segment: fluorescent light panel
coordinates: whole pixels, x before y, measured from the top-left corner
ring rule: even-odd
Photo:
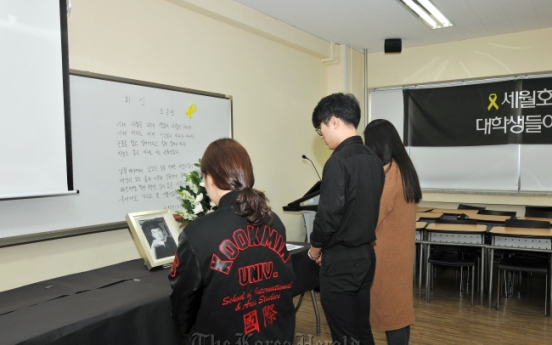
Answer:
[[[429,27],[432,29],[435,29],[453,26],[452,22],[445,17],[429,0],[396,0],[404,6]]]

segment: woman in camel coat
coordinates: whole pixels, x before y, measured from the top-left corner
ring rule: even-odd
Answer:
[[[377,240],[373,243],[376,255],[376,267],[374,279],[371,291],[371,300],[370,323],[373,328],[386,331],[387,341],[390,345],[409,344],[410,325],[414,323],[413,300],[413,269],[415,257],[415,238],[416,204],[421,198],[421,191],[417,174],[411,161],[394,126],[387,120],[374,120],[364,129],[365,144],[373,150],[383,163],[386,176],[380,204],[380,209],[376,234]]]

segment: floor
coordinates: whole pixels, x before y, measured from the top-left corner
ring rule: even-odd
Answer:
[[[479,305],[479,294],[475,295],[475,307],[470,306],[470,292],[458,290],[458,281],[454,269],[446,269],[438,268],[434,288],[431,293],[431,303],[425,302],[425,289],[423,299],[418,299],[418,289],[414,286],[414,306],[416,321],[411,328],[410,344],[552,344],[552,318],[544,316],[544,302],[545,281],[544,276],[525,277],[521,288],[517,289],[513,296],[501,298],[500,311],[495,308],[496,296],[493,296],[493,308],[489,309],[487,305],[488,298],[485,293],[485,306]],[[306,294],[297,315],[295,345],[331,345],[331,338],[328,326],[324,318],[318,292],[316,292],[321,316],[321,336],[316,336],[315,318],[310,294]],[[384,332],[374,330],[375,344],[386,344]]]

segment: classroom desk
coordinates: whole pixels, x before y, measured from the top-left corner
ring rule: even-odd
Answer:
[[[526,220],[530,220],[543,221],[547,221],[552,224],[552,218],[533,217],[532,217],[520,217],[517,219]]]
[[[476,220],[480,224],[484,224],[487,228],[487,233],[492,228],[496,226],[504,226],[506,220],[511,218],[511,216],[494,215],[476,214],[471,214],[467,217],[472,220]],[[486,244],[490,244],[490,238],[488,234],[486,237]]]
[[[484,222],[499,223],[503,223],[508,219],[513,218],[510,216],[493,215],[479,214],[468,214],[469,219],[478,220],[476,221]]]
[[[427,226],[427,222],[423,222],[417,221],[416,224],[416,229],[415,240],[417,241],[421,241],[424,239],[423,234],[423,229]]]
[[[0,293],[0,304],[2,308],[0,318],[0,344],[139,344],[144,345],[156,343],[179,345],[179,336],[170,315],[170,302],[168,297],[171,291],[168,281],[168,269],[159,269],[148,271],[143,260],[139,259],[90,271],[54,279]]]
[[[417,221],[421,219],[436,219],[440,218],[443,214],[442,213],[426,212],[417,212],[416,215],[417,218],[416,219]]]
[[[430,254],[431,245],[448,245],[472,247],[481,248],[480,278],[480,302],[483,306],[484,277],[485,269],[485,253],[484,236],[486,232],[486,226],[481,224],[461,224],[439,223],[433,223],[426,226],[425,231],[428,239],[422,243],[426,246],[426,257],[429,258]],[[426,299],[429,300],[430,289],[429,285],[430,269],[430,265],[426,264]]]
[[[139,344],[143,345],[160,344],[175,345],[179,344],[179,335],[170,315],[170,302],[169,297],[171,290],[168,280],[168,269],[156,269],[148,271],[142,259],[138,259],[98,269],[41,282],[0,293],[0,345],[25,344]],[[318,265],[308,258],[307,251],[310,245],[306,243],[289,242],[304,247],[291,252],[296,279],[292,291],[294,296],[318,286]]]
[[[417,207],[417,212],[429,212],[433,210],[435,208],[425,207]]]
[[[494,249],[548,253],[552,253],[552,229],[525,228],[505,227],[493,227],[490,231],[492,238],[491,246],[487,247],[490,249],[490,261],[494,256]],[[489,298],[488,303],[490,309],[492,306],[492,280],[493,268],[492,261],[489,270]],[[552,293],[552,274],[549,274],[547,285],[548,287],[548,301],[551,301]],[[548,302],[548,316],[552,315],[552,303]],[[550,260],[549,272],[552,272],[552,260]]]
[[[432,213],[451,214],[458,215],[465,214],[469,216],[470,216],[479,212],[479,210],[465,209],[447,209],[441,208],[439,209],[434,209],[430,212]]]

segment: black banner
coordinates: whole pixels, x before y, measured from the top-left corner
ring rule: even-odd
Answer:
[[[405,146],[468,146],[514,144],[552,144],[552,78],[539,78],[470,85],[424,89],[408,89],[403,91],[405,120],[404,133]]]

